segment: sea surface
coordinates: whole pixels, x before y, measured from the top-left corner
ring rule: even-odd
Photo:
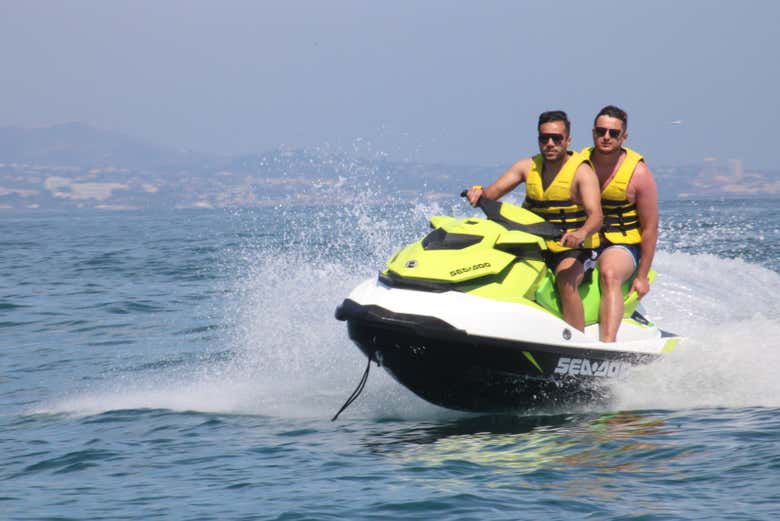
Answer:
[[[659,275],[644,305],[658,324],[688,338],[676,352],[614,384],[614,400],[606,404],[490,415],[458,413],[427,404],[374,368],[362,396],[334,422],[329,421],[358,383],[366,362],[334,315],[335,308],[359,281],[374,276],[397,247],[427,232],[426,217],[438,214],[477,215],[456,198],[375,204],[368,200],[322,207],[272,207],[253,210],[174,210],[159,212],[0,213],[0,520],[170,519],[303,520],[424,519],[471,520],[601,520],[776,519],[780,518],[780,204],[778,199],[661,202],[661,237],[655,265]]]

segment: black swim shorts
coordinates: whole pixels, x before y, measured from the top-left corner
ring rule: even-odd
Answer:
[[[596,251],[592,249],[574,249],[561,252],[554,252],[547,250],[545,257],[546,266],[554,272],[559,263],[564,259],[573,257],[584,266],[585,272],[594,268],[597,255]]]

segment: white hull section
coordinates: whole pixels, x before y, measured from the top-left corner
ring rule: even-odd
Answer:
[[[361,305],[375,305],[392,312],[435,317],[471,335],[476,336],[587,350],[602,350],[655,355],[659,355],[673,347],[678,341],[678,337],[662,337],[661,331],[653,324],[643,325],[629,319],[623,319],[616,343],[603,343],[598,340],[599,332],[598,324],[590,326],[582,333],[538,306],[496,301],[456,291],[437,293],[388,287],[373,277],[363,282],[352,291],[348,298]],[[640,307],[639,312],[644,314]]]

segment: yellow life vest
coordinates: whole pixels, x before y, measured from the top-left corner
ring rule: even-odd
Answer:
[[[601,234],[608,242],[615,244],[637,244],[641,242],[641,232],[640,223],[635,204],[627,200],[627,188],[638,163],[645,159],[639,153],[628,148],[622,148],[626,155],[612,180],[601,191],[601,204],[604,217]],[[594,147],[587,147],[580,152],[589,160]]]
[[[526,179],[526,196],[523,207],[535,213],[550,222],[560,227],[563,232],[579,229],[586,220],[587,215],[583,207],[572,200],[571,195],[571,188],[576,170],[583,163],[588,162],[587,158],[574,151],[568,151],[569,157],[548,187],[544,189],[542,179],[543,157],[540,153],[532,158],[532,165]],[[555,253],[572,249],[561,245],[557,240],[547,240],[547,247]],[[597,248],[599,239],[597,234],[592,234],[584,240],[583,248]]]

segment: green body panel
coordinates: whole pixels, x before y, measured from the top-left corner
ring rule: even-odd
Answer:
[[[423,248],[423,240],[407,245],[391,258],[385,271],[410,281],[416,280],[451,285],[459,291],[499,301],[511,302],[543,308],[560,317],[561,311],[553,273],[547,267],[543,259],[543,250],[547,249],[545,240],[536,235],[520,230],[509,230],[494,221],[482,218],[458,219],[446,216],[436,216],[429,219],[433,228],[461,238],[478,237],[482,239],[478,243],[452,249]],[[598,269],[594,269],[579,288],[585,312],[586,325],[598,323],[600,296]],[[542,218],[518,206],[504,203],[501,208],[501,216],[521,224],[544,222]],[[625,299],[625,317],[630,317],[638,303],[636,292],[628,295],[631,279],[622,286]],[[656,274],[651,270],[650,281]]]
[[[493,300],[537,306],[534,301],[536,290],[547,276],[547,269],[542,260],[520,260],[512,264],[504,277],[485,283],[485,281],[478,281],[471,287],[467,286],[463,288],[465,292]]]
[[[442,227],[446,224],[451,223],[457,220],[456,218],[449,216],[432,216],[430,222],[431,228],[435,229]]]
[[[495,242],[496,247],[516,245],[526,244],[531,245],[537,245],[540,250],[546,249],[546,244],[543,239],[535,235],[525,232],[517,230],[504,231],[499,235]]]
[[[438,249],[424,250],[421,240],[408,245],[394,256],[387,265],[387,270],[405,278],[444,282],[456,284],[487,276],[499,274],[515,261],[514,255],[493,248],[497,238],[507,230],[497,223],[484,219],[475,218],[465,219],[457,219],[438,216],[431,219],[431,225],[452,234],[481,237],[481,242],[462,249]]]
[[[405,278],[444,282],[455,284],[500,273],[515,261],[515,257],[511,254],[490,248],[485,248],[478,244],[462,250],[424,250],[420,240],[401,250],[388,265],[387,269]]]
[[[504,203],[501,208],[500,212],[502,216],[508,219],[521,224],[532,224],[544,222],[544,219],[538,215],[524,208],[512,204]]]

